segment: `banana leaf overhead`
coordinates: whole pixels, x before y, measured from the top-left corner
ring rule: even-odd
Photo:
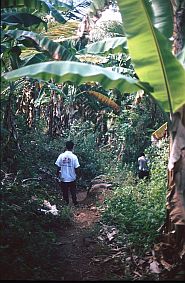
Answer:
[[[47,23],[40,18],[34,15],[27,13],[5,13],[7,14],[2,14],[1,19],[1,24],[5,26],[9,26],[8,25],[12,27],[13,26],[17,27],[20,26],[25,27],[29,27],[33,25],[37,25],[38,26],[42,23],[47,31]]]
[[[19,12],[25,11],[25,7],[26,7],[28,12],[33,13],[36,11],[42,14],[43,13],[47,13],[47,14],[51,13],[51,14],[55,19],[57,21],[63,24],[65,24],[67,20],[64,17],[54,6],[54,5],[51,4],[50,1],[44,0],[13,0],[1,0],[1,9],[3,9],[3,12],[7,13],[11,9],[15,9]],[[67,7],[70,8],[70,6],[63,4],[63,6],[67,8]]]
[[[111,38],[107,38],[97,42],[91,43],[93,44],[88,44],[85,48],[80,50],[79,53],[82,54],[95,54],[118,53],[128,53],[127,42],[127,41],[126,37],[115,37]]]
[[[78,84],[83,82],[94,81],[100,82],[107,89],[116,87],[122,91],[126,89],[129,91],[136,91],[138,86],[151,94],[166,112],[176,112],[185,102],[185,71],[182,65],[172,53],[169,38],[172,32],[172,17],[170,1],[161,4],[159,0],[153,0],[151,5],[149,1],[139,0],[129,0],[121,1],[117,0],[124,20],[124,27],[128,42],[128,49],[132,59],[136,73],[140,80],[132,80],[129,78],[113,72],[107,76],[107,70],[102,68],[97,70],[97,66],[93,66],[89,64],[83,65],[71,61],[78,61],[77,56],[71,55],[65,47],[59,44],[51,42],[47,39],[30,32],[18,31],[9,31],[5,34],[15,39],[26,46],[27,43],[33,44],[35,48],[37,47],[48,51],[51,56],[56,60],[69,60],[64,63],[60,62],[61,72],[59,72],[59,66],[54,62],[50,62],[48,66],[39,64],[37,71],[34,66],[34,72],[29,69],[22,69],[4,75],[5,78],[12,79],[25,75],[48,79],[55,75],[57,80],[64,81],[65,78]],[[105,53],[111,50],[115,52],[119,50],[127,51],[127,46],[125,38],[119,38],[109,42],[101,42],[87,47],[83,52],[96,52]],[[56,66],[58,72],[51,74],[49,67],[53,69]],[[95,74],[92,77],[91,73],[94,67]],[[68,73],[64,73],[64,64]],[[167,11],[168,16],[167,17],[165,11]],[[119,41],[116,44],[115,40]]]
[[[164,110],[172,113],[178,110],[185,102],[185,71],[183,67],[171,52],[169,41],[167,37],[171,35],[171,16],[167,17],[166,14],[171,13],[171,1],[151,1],[157,5],[161,4],[163,7],[162,12],[154,12],[153,7],[149,1],[139,0],[123,0],[125,1],[118,0],[119,8],[124,20],[124,27],[128,42],[128,48],[137,74],[141,80],[146,81],[155,89],[152,95],[159,103]],[[169,25],[168,32],[164,34],[165,27]],[[167,13],[163,13],[165,8]]]
[[[68,81],[79,85],[86,82],[91,82],[91,81],[100,83],[105,89],[112,89],[116,88],[123,92],[125,91],[130,92],[134,92],[139,89],[143,89],[148,91],[152,91],[152,89],[148,83],[142,82],[138,80],[131,77],[125,76],[113,71],[108,70],[105,68],[98,66],[85,63],[68,61],[51,61],[53,62],[48,62],[31,65],[24,67],[18,69],[4,74],[3,77],[8,80],[15,80],[21,77],[27,76],[33,78],[41,79],[47,81],[53,79],[57,83]]]
[[[78,61],[78,59],[70,52],[68,50],[65,46],[53,41],[46,37],[33,32],[26,31],[22,30],[10,30],[6,32],[5,31],[4,37],[5,37],[4,41],[12,40],[16,40],[20,43],[21,43],[27,47],[33,47],[35,48],[39,51],[47,51],[53,59],[58,60],[69,60]]]

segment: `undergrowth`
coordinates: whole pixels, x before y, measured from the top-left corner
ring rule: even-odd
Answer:
[[[114,225],[119,229],[119,233],[118,238],[124,243],[126,237],[131,245],[140,253],[144,253],[156,240],[159,234],[157,230],[161,225],[165,218],[165,203],[167,183],[167,166],[168,146],[166,142],[163,142],[160,147],[152,146],[147,149],[147,154],[150,160],[150,180],[140,180],[134,176],[133,171],[125,170],[116,169],[111,179],[116,180],[117,187],[113,190],[111,197],[106,199],[105,204],[106,209],[102,216],[103,221],[107,224]]]
[[[64,150],[66,139],[73,139],[76,145],[74,152],[78,155],[81,166],[81,177],[78,181],[78,187],[87,188],[91,180],[96,176],[103,174],[109,175],[114,187],[111,198],[105,200],[106,210],[103,214],[102,218],[105,223],[117,226],[119,230],[118,238],[124,243],[125,237],[142,254],[155,240],[158,234],[157,230],[164,220],[165,212],[167,154],[168,148],[166,142],[159,147],[149,147],[147,153],[150,160],[151,176],[149,181],[142,181],[136,178],[135,165],[119,162],[113,150],[97,147],[96,138],[92,130],[85,125],[80,125],[81,131],[73,129],[60,138],[51,139],[38,128],[25,134],[22,126],[20,130],[22,136],[20,141],[21,151],[15,154],[16,167],[13,173],[13,179],[6,178],[2,186],[0,195],[1,199],[1,220],[0,224],[1,232],[1,261],[2,279],[7,280],[17,279],[22,280],[49,279],[47,280],[60,279],[60,257],[57,266],[54,257],[57,253],[58,249],[57,243],[60,229],[65,229],[66,225],[70,224],[72,219],[72,208],[64,207],[61,200],[62,196],[56,181],[51,178],[55,176],[56,169],[54,163],[59,154]],[[49,201],[51,205],[55,205],[58,210],[58,215],[43,212],[45,200]],[[46,176],[44,180],[39,180],[39,168],[47,168],[52,175]],[[6,164],[2,163],[2,168],[6,173]],[[27,178],[36,178],[29,181],[22,181]]]
[[[23,280],[46,279],[44,278],[55,279],[56,277],[56,267],[54,264],[53,256],[56,252],[58,248],[56,244],[58,237],[58,230],[67,225],[69,225],[72,219],[72,213],[70,208],[62,206],[61,197],[60,193],[51,187],[43,186],[33,182],[30,184],[22,184],[17,182],[13,184],[12,182],[6,183],[1,190],[1,220],[0,224],[1,228],[1,245],[0,249],[1,253],[1,279],[6,280],[12,280],[14,279]],[[49,200],[51,206],[55,204],[58,210],[57,214],[53,215],[44,205],[44,200]]]
[[[65,143],[69,136],[68,133],[60,139],[51,139],[38,127],[33,131],[25,131],[21,124],[20,130],[21,138],[20,142],[21,152],[14,152],[12,163],[14,166],[14,171],[7,174],[7,163],[2,163],[1,179],[2,183],[2,187],[0,192],[1,204],[1,219],[0,223],[1,235],[0,257],[1,275],[1,280],[11,280],[15,279],[20,280],[42,280],[46,279],[51,280],[60,279],[61,274],[60,265],[60,255],[57,259],[57,265],[54,256],[59,253],[57,243],[61,232],[64,232],[66,226],[71,224],[73,220],[72,213],[73,208],[64,206],[61,191],[59,185],[53,177],[55,177],[56,167],[54,164],[58,156],[65,148]],[[82,134],[75,138],[75,133],[70,136],[75,142],[75,153],[78,155],[81,166],[81,177],[78,181],[78,187],[86,187],[92,178],[101,171],[101,164],[98,160],[98,152],[95,146],[95,138],[90,131],[85,136]],[[56,205],[57,215],[41,210],[48,210],[44,205],[44,201],[48,201],[52,205]],[[40,173],[40,168],[44,169],[50,174]],[[42,130],[44,125],[41,125]],[[62,253],[62,246],[60,250]]]

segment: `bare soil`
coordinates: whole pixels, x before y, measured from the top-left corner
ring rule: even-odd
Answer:
[[[80,191],[76,194],[81,207],[76,208],[71,204],[73,215],[73,223],[65,228],[60,235],[60,239],[58,243],[58,253],[60,268],[62,276],[58,280],[71,281],[88,281],[111,280],[121,280],[124,276],[124,269],[119,266],[114,260],[105,260],[111,252],[109,247],[97,240],[96,227],[97,222],[100,220],[101,214],[97,208],[97,204],[103,202],[104,198],[104,192],[103,190],[96,195],[86,197],[87,193],[88,192]]]
[[[98,232],[97,225],[101,218],[101,210],[99,210],[99,204],[103,204],[105,195],[111,194],[111,191],[101,187],[95,191],[95,193],[88,195],[86,191],[78,191],[77,196],[80,206],[76,208],[70,203],[73,215],[73,220],[71,224],[60,229],[59,234],[59,241],[55,243],[58,247],[57,252],[54,256],[57,263],[57,270],[60,270],[52,280],[68,281],[146,281],[164,281],[168,280],[175,281],[183,281],[184,273],[184,268],[181,266],[171,272],[166,271],[159,274],[150,271],[149,265],[150,267],[152,255],[147,255],[142,258],[135,255],[133,251],[129,251],[125,253],[125,257],[123,260],[123,256],[119,257],[119,253],[123,253],[118,249],[117,251],[107,244],[98,240]]]

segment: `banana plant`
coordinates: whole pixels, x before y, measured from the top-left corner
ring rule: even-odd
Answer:
[[[1,15],[1,23],[3,28],[6,29],[6,27],[11,28],[25,28],[23,29],[33,26],[39,27],[42,24],[45,28],[46,32],[47,30],[47,25],[46,21],[43,20],[37,16],[27,13],[6,13]]]
[[[140,79],[149,82],[154,88],[153,96],[160,104],[165,111],[173,113],[179,109],[185,102],[185,72],[183,67],[171,52],[169,41],[156,27],[160,27],[160,30],[165,30],[167,17],[161,17],[161,13],[157,14],[157,20],[153,21],[155,17],[154,11],[150,2],[148,1],[129,0],[123,1],[118,1],[121,13],[124,17],[124,26],[128,40],[128,48],[135,67],[136,72]],[[171,7],[170,1],[164,1],[167,15]],[[173,30],[171,30],[168,35],[172,34]],[[171,20],[169,25],[171,27]],[[152,3],[156,3],[154,0]],[[159,6],[159,1],[157,1]]]
[[[36,50],[41,51],[47,51],[48,53],[51,57],[52,58],[56,60],[69,60],[78,61],[78,59],[70,52],[68,50],[65,46],[53,41],[46,37],[33,32],[21,30],[8,30],[8,31],[4,33],[4,42],[15,40],[27,47],[34,47]]]
[[[165,111],[170,112],[169,128],[171,137],[170,154],[168,168],[169,172],[168,177],[167,214],[168,215],[167,224],[167,231],[170,232],[173,228],[173,224],[176,224],[175,231],[180,241],[184,244],[185,240],[184,236],[185,216],[185,185],[184,181],[185,171],[185,157],[184,159],[185,140],[185,72],[182,60],[178,61],[178,56],[182,51],[185,41],[183,23],[185,16],[185,0],[169,1],[160,1],[156,0],[150,1],[131,0],[118,1],[119,7],[124,19],[124,26],[128,42],[128,48],[136,71],[140,79],[149,82],[154,88],[153,96],[160,104]],[[173,34],[174,40],[172,45],[169,39]],[[172,54],[172,46],[173,50],[175,55]]]
[[[52,0],[54,1],[46,0],[34,0],[30,1],[28,0],[17,0],[13,1],[9,0],[2,0],[1,3],[1,8],[3,12],[4,13],[11,12],[15,13],[16,12],[21,12],[38,13],[41,15],[46,14],[44,13],[49,14],[58,22],[62,24],[64,24],[73,17],[76,19],[80,19],[84,16],[85,11],[82,10],[90,5],[91,1],[86,1],[82,2],[79,4],[74,6],[71,2],[71,1],[66,2],[66,0],[64,1]]]
[[[113,71],[108,70],[99,66],[78,62],[66,61],[62,62],[62,61],[55,62],[51,61],[53,62],[48,62],[31,65],[24,67],[18,69],[4,74],[3,77],[8,80],[15,80],[23,76],[26,76],[43,80],[48,81],[51,79],[54,79],[56,83],[59,83],[67,81],[73,82],[75,84],[79,85],[83,83],[92,81],[100,83],[105,89],[112,89],[116,88],[123,92],[124,90],[128,92],[134,92],[139,89],[143,89],[146,91],[152,91],[151,87],[148,83],[140,81],[136,79],[122,75]]]
[[[161,4],[162,8],[157,14],[154,10],[149,1],[140,1],[136,0],[131,1],[127,0],[126,2],[118,1],[119,7],[124,19],[124,27],[127,35],[129,51],[135,65],[135,69],[139,77],[144,81],[149,82],[154,89],[154,91],[147,89],[146,91],[152,95],[165,111],[173,113],[183,105],[185,101],[185,87],[184,83],[185,79],[185,73],[183,67],[173,55],[170,49],[170,42],[165,38],[172,34],[170,27],[167,35],[165,31],[167,16],[166,18],[165,8],[171,14],[171,6],[166,3]],[[160,6],[160,1],[153,1],[156,5]],[[28,71],[27,75],[32,75],[34,74],[26,69]],[[81,66],[78,73],[77,71],[77,77],[80,74]],[[40,67],[39,69],[40,77],[42,72]],[[18,72],[21,77],[21,68]],[[171,17],[167,17],[170,18],[170,23],[169,28],[171,25]],[[13,77],[7,74],[7,78]],[[68,61],[67,64],[74,64]],[[25,74],[23,69],[22,75]],[[137,9],[133,9],[133,7],[137,7]],[[142,15],[142,22],[140,19]]]
[[[124,26],[128,41],[128,46],[129,52],[134,63],[136,72],[140,79],[145,82],[149,82],[153,89],[145,89],[159,104],[164,111],[173,113],[185,103],[185,87],[184,83],[185,79],[185,73],[183,67],[171,52],[169,40],[157,29],[157,25],[161,31],[165,29],[162,28],[166,22],[166,18],[161,21],[158,20],[161,18],[161,11],[157,15],[159,19],[154,22],[155,15],[153,12],[152,7],[149,1],[140,1],[136,0],[131,1],[127,0],[126,2],[118,1],[119,7],[124,19]],[[25,69],[21,70],[18,70],[19,76],[24,75],[37,76],[38,72],[34,74],[27,69],[25,74]],[[42,65],[38,66],[39,73],[39,77],[42,78]],[[15,73],[5,75],[5,77],[9,78],[17,77]],[[80,69],[75,71],[78,78],[82,69],[79,64]],[[65,63],[65,67],[72,64],[74,63],[69,61]],[[73,80],[75,81],[73,72],[72,71]],[[133,9],[134,5],[138,9]],[[98,73],[96,73],[96,78],[97,80]],[[92,69],[92,65],[88,68]],[[43,77],[48,77],[43,74]],[[125,89],[122,86],[122,91]]]
[[[94,54],[92,55],[99,54],[105,54],[124,53],[128,53],[127,41],[126,37],[114,37],[112,38],[107,38],[97,42],[91,44],[85,45],[87,46],[83,49],[79,50],[78,54]]]
[[[15,41],[24,45],[28,47],[35,47],[37,51],[45,50],[55,59],[61,59],[65,60],[69,59],[74,61],[79,60],[69,52],[65,47],[65,41],[61,45],[50,40],[45,37],[32,32],[20,30],[10,30],[4,33],[4,43],[8,42]],[[124,47],[126,44],[126,38],[112,38],[112,40],[107,39],[99,43],[97,50],[97,44],[93,44],[88,46],[91,54],[94,48],[98,51],[96,52],[105,54],[110,53],[115,53],[126,50]],[[42,61],[48,61],[49,59],[46,53],[38,53],[27,57],[20,61],[19,55],[17,58],[20,64],[13,68],[14,69],[18,68],[19,66],[23,66],[30,65],[30,62],[34,64]],[[88,92],[98,100],[104,103],[118,111],[119,107],[110,99],[106,96],[104,96],[100,93],[96,92]],[[16,47],[19,48],[20,54],[21,50],[20,47]]]
[[[2,13],[6,15],[6,13],[17,13],[15,12],[22,13],[27,12],[32,14],[36,12],[42,15],[45,14],[51,14],[55,19],[57,21],[63,24],[65,24],[67,20],[65,18],[50,2],[51,1],[41,0],[31,0],[33,1],[25,0],[12,1],[10,0],[6,1],[2,0],[1,3],[1,5]],[[64,4],[63,2],[63,8],[72,8],[69,6]]]
[[[174,26],[172,9],[174,8],[171,1],[147,0],[118,0],[119,9],[122,15],[125,34],[127,38],[128,50],[134,64],[134,67],[139,78],[138,80],[127,78],[115,72],[106,70],[103,68],[83,63],[67,61],[65,62],[55,62],[43,63],[21,68],[4,74],[4,78],[8,80],[14,80],[23,76],[27,76],[47,80],[54,78],[56,82],[71,81],[77,84],[81,84],[90,81],[100,82],[105,89],[116,88],[123,92],[126,90],[132,92],[139,88],[143,89],[154,98],[164,111],[170,114],[170,122],[171,130],[177,133],[181,125],[181,131],[179,134],[182,138],[182,143],[178,149],[178,154],[174,155],[170,156],[172,166],[171,171],[174,167],[175,161],[182,159],[181,151],[185,148],[185,140],[183,132],[185,132],[184,125],[182,122],[184,116],[183,107],[185,103],[185,70],[178,58],[179,53],[175,55],[172,54],[170,37],[174,34],[173,27]],[[179,0],[177,6],[181,8],[184,4],[184,0]],[[182,211],[185,211],[185,201],[182,197]],[[174,128],[173,121],[178,121],[178,127]],[[185,213],[181,213],[183,223]],[[177,115],[181,119],[174,119]],[[175,141],[174,137],[179,135],[173,135],[173,141]]]

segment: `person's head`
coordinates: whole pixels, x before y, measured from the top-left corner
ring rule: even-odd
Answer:
[[[74,145],[73,141],[67,141],[66,144],[66,149],[70,151],[72,151],[74,146]]]
[[[142,151],[141,156],[145,156],[144,151],[143,153]]]

